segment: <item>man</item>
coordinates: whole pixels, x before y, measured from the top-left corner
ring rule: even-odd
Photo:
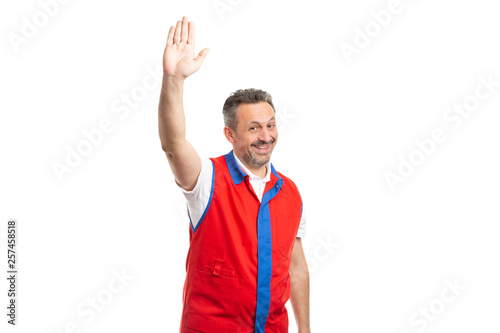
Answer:
[[[160,139],[177,184],[187,198],[190,221],[190,245],[186,262],[186,278],[183,290],[183,307],[180,332],[199,332],[214,333],[229,332],[256,333],[288,332],[288,316],[285,304],[290,297],[299,333],[310,333],[309,316],[309,274],[300,238],[304,235],[305,220],[302,216],[302,200],[295,184],[276,170],[269,160],[278,138],[274,108],[270,94],[258,89],[238,90],[226,100],[223,110],[225,123],[224,134],[234,149],[226,155],[202,161],[194,148],[185,138],[185,123],[183,107],[183,84],[185,79],[199,69],[209,51],[204,48],[195,58],[194,49],[195,35],[194,24],[183,17],[169,32],[163,60],[164,73],[159,106],[159,129]]]

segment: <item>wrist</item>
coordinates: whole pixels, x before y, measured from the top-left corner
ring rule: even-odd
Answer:
[[[180,76],[170,75],[168,75],[164,73],[163,78],[163,83],[165,83],[173,85],[182,85],[184,82],[185,78]]]

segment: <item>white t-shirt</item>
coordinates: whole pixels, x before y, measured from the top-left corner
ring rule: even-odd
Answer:
[[[196,184],[193,190],[187,191],[179,186],[186,199],[193,228],[195,229],[206,208],[210,198],[211,187],[213,171],[213,165],[210,159],[207,158],[202,160],[202,167]],[[263,179],[255,175],[246,168],[233,152],[233,155],[238,165],[248,174],[250,183],[258,197],[261,201],[267,181],[270,181],[271,167],[268,165],[267,175]],[[298,232],[296,237],[305,237],[306,217],[303,206],[302,208],[302,214]]]

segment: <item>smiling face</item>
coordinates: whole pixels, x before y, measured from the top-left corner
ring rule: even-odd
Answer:
[[[245,165],[248,169],[258,176],[266,174],[266,166],[270,160],[272,152],[277,142],[278,136],[274,111],[268,102],[260,102],[251,104],[245,103],[240,104],[237,109],[237,121],[236,131],[227,126],[223,129],[226,137],[233,145],[233,149],[236,155]]]

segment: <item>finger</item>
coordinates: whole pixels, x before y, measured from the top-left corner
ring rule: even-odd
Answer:
[[[194,45],[195,43],[195,31],[194,22],[190,21],[188,27],[188,38],[187,43],[190,44]]]
[[[181,42],[182,42],[186,43],[188,38],[188,20],[186,16],[184,16],[182,21],[182,25]]]
[[[173,43],[174,31],[174,26],[171,26],[169,30],[167,41],[167,44],[171,45]]]
[[[173,43],[176,44],[180,42],[181,30],[181,21],[178,21],[176,25],[174,36]]]
[[[197,57],[195,58],[195,62],[198,63],[198,64],[200,67],[209,51],[211,50],[208,48],[204,48],[206,49],[201,50]]]

